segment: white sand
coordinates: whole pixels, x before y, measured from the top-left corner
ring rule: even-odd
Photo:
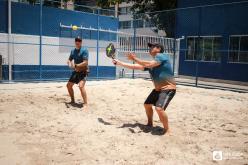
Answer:
[[[43,164],[84,164],[88,165],[95,164],[142,164],[174,164],[178,165],[191,164],[201,165],[216,164],[228,164],[233,165],[244,164],[248,162],[248,94],[217,90],[178,86],[177,93],[167,110],[172,130],[172,136],[160,136],[161,126],[155,111],[154,113],[154,130],[143,130],[146,119],[143,103],[146,97],[152,89],[152,82],[139,79],[133,80],[122,79],[122,80],[86,82],[90,105],[88,112],[83,112],[80,108],[65,104],[69,99],[64,83],[32,83],[0,84],[0,164]],[[224,155],[228,160],[212,161],[212,154],[213,150],[222,150]],[[75,86],[75,93],[77,102],[82,102],[79,91]]]

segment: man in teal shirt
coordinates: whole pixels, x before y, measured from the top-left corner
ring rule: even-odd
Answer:
[[[76,37],[78,38],[75,38],[75,48],[71,50],[71,52],[68,60],[67,63],[73,70],[73,71],[67,85],[68,92],[71,98],[71,103],[75,103],[75,101],[73,87],[74,84],[78,84],[79,86],[80,91],[83,98],[84,104],[84,109],[87,110],[87,104],[88,104],[87,100],[87,96],[85,88],[86,78],[89,71],[88,68],[88,57],[89,55],[88,50],[86,47],[82,47],[82,40],[80,37]]]
[[[136,56],[134,53],[129,53],[127,57],[130,60],[134,61],[136,64],[125,63],[121,61],[117,60],[113,60],[113,63],[130,69],[136,69],[140,70],[149,71],[151,77],[154,84],[154,88],[147,98],[144,104],[148,120],[148,126],[153,126],[153,106],[155,106],[155,109],[164,127],[164,133],[169,133],[170,131],[168,121],[168,117],[165,110],[174,96],[176,92],[176,84],[173,75],[173,73],[168,54],[164,53],[164,48],[162,45],[155,43],[148,43],[148,47],[150,48],[149,53],[154,59],[150,61],[145,61],[138,58]]]

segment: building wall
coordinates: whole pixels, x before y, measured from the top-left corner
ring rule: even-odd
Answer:
[[[96,77],[97,63],[97,47],[96,49],[97,41],[97,32],[73,31],[60,28],[60,23],[67,25],[73,25],[97,28],[97,15],[86,13],[65,10],[47,7],[43,7],[43,22],[42,53],[42,79],[68,78],[71,72],[71,70],[67,67],[66,62],[73,47],[74,43],[74,37],[80,35],[84,38],[83,43],[89,50],[90,77]],[[12,43],[12,52],[11,61],[13,73],[13,80],[35,79],[39,79],[39,73],[40,69],[39,62],[40,55],[39,44],[39,6],[34,6],[26,4],[16,3],[12,3]],[[98,77],[114,78],[116,75],[116,69],[109,58],[106,57],[105,52],[105,48],[109,42],[116,42],[116,36],[109,33],[100,33],[99,49],[98,70]],[[4,1],[0,1],[0,8],[0,55],[2,55],[4,60],[3,73],[3,78],[8,79],[8,56],[7,13],[7,3]],[[99,26],[104,29],[117,30],[118,28],[118,20],[112,17],[99,16]],[[91,35],[84,35],[87,33],[91,33]]]
[[[8,5],[7,1],[0,1],[0,32],[3,33],[7,33],[8,29],[8,13],[7,11]]]
[[[185,39],[181,41],[180,63],[179,68],[179,74],[183,75],[194,76],[196,75],[196,61],[188,61],[185,59],[186,49],[187,49],[186,40],[188,36],[218,36],[222,37],[221,52],[221,62],[213,62],[199,61],[198,76],[202,77],[211,78],[231,80],[242,81],[248,82],[248,63],[232,63],[228,61],[229,49],[229,37],[232,35],[248,35],[248,24],[247,20],[248,8],[248,3],[244,4],[238,4],[219,6],[212,6],[201,8],[193,8],[178,10],[177,13],[177,37],[185,36]],[[178,8],[182,8],[203,5],[207,5],[219,3],[228,3],[234,0],[209,0],[205,1],[201,0],[193,0],[189,1],[179,0],[178,3]]]

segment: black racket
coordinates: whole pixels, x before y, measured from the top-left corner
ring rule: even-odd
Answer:
[[[115,54],[116,50],[113,43],[110,43],[106,48],[106,53],[107,57],[114,59],[115,59]],[[114,64],[116,64],[115,62]]]
[[[116,50],[113,43],[110,43],[106,48],[106,53],[107,57],[114,59],[115,59],[115,54]]]

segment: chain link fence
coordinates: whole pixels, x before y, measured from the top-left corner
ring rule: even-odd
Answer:
[[[36,1],[32,4],[25,1],[18,2],[12,1],[9,9],[9,1],[5,0],[0,2],[0,6],[6,14],[0,16],[0,21],[4,23],[4,27],[0,26],[0,42],[1,68],[1,81],[9,80],[14,81],[49,80],[65,80],[69,78],[72,71],[66,64],[70,54],[71,50],[75,48],[74,42],[74,38],[80,36],[83,40],[83,46],[87,48],[89,52],[90,78],[115,78],[116,74],[115,66],[112,63],[105,55],[105,48],[109,42],[116,42],[116,34],[110,33],[109,30],[118,32],[118,20],[114,16],[114,11],[110,9],[101,9],[91,6],[86,6],[82,4],[71,4],[60,1],[44,0],[46,1]],[[100,31],[100,29],[105,29],[109,31]],[[74,30],[72,26],[78,27]]]
[[[217,85],[225,87],[224,82],[240,85],[247,85],[248,79],[248,24],[246,20],[248,5],[248,1],[239,1],[216,4],[204,4],[198,5],[180,2],[177,9],[140,13],[134,13],[127,9],[125,13],[119,12],[119,18],[115,19],[116,12],[111,9],[102,9],[86,6],[82,4],[61,4],[61,1],[51,1],[41,4],[37,1],[34,5],[12,2],[12,30],[11,35],[8,35],[8,26],[0,26],[0,54],[2,57],[2,80],[52,80],[67,79],[72,71],[65,65],[71,50],[74,48],[74,38],[78,36],[83,37],[83,45],[88,47],[90,55],[89,61],[90,67],[90,72],[89,77],[93,78],[138,77],[149,77],[148,72],[134,71],[119,67],[115,67],[105,55],[105,48],[111,42],[115,44],[117,48],[117,57],[121,60],[126,61],[125,54],[129,52],[135,52],[140,59],[148,60],[152,59],[148,52],[147,42],[157,42],[164,45],[166,53],[170,54],[172,67],[178,82],[200,86],[208,86]],[[8,4],[6,0],[1,2],[1,7],[8,13]],[[1,16],[0,21],[4,20],[8,23],[7,14]],[[77,30],[72,30],[73,25],[77,26]]]
[[[130,24],[127,20],[128,15],[120,15],[120,29],[126,32],[133,32],[133,33],[138,43],[140,34],[143,35],[154,36],[156,39],[151,42],[158,42],[164,45],[166,51],[171,57],[171,63],[178,82],[187,85],[207,87],[219,87],[225,89],[235,88],[236,91],[248,91],[248,24],[246,19],[248,8],[248,1],[238,1],[222,3],[215,3],[209,4],[206,2],[196,4],[180,1],[178,4],[178,8],[169,10],[133,14]],[[139,51],[139,47],[135,46],[137,52],[141,58],[145,59],[147,54],[142,55],[138,53]],[[171,37],[171,42],[163,42],[169,40],[170,40]],[[149,37],[144,40],[149,41]]]

